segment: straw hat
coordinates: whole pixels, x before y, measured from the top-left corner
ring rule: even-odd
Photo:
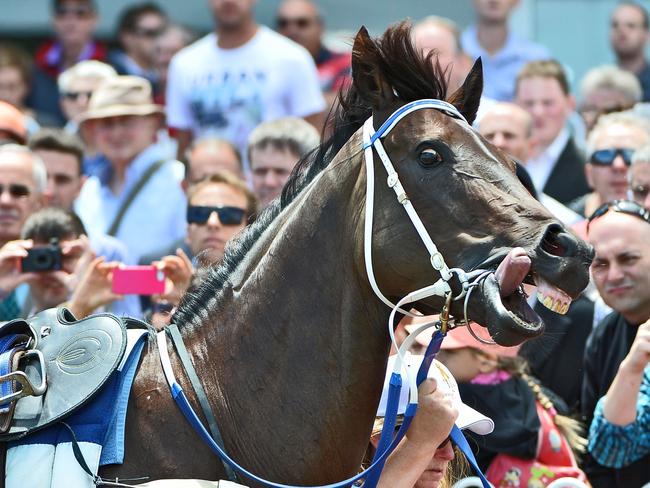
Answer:
[[[453,406],[460,412],[455,424],[462,430],[467,429],[479,435],[486,435],[493,431],[494,427],[493,420],[462,402],[456,381],[449,370],[439,361],[434,360],[427,374],[428,378],[435,378],[439,389],[451,399]],[[406,410],[409,397],[406,377],[407,371],[409,377],[417,375],[418,370],[423,360],[423,356],[407,354],[406,362],[402,364],[402,376],[403,386],[400,393],[398,408],[398,414],[403,414]],[[378,409],[377,416],[383,417],[386,413],[388,394],[390,380],[396,357],[391,355],[388,362],[384,386]]]
[[[136,76],[115,76],[104,80],[94,91],[90,99],[87,111],[83,113],[77,118],[77,122],[81,124],[89,120],[120,116],[126,116],[130,115],[143,116],[157,114],[164,115],[164,109],[161,105],[155,104],[153,100],[151,85],[146,79]]]
[[[12,105],[4,101],[0,101],[0,130],[7,132],[14,138],[16,142],[23,144],[26,142],[27,134],[24,115]]]

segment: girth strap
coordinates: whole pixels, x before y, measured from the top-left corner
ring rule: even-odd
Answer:
[[[177,351],[179,358],[197,397],[213,438],[220,447],[225,450],[223,439],[216,420],[208,402],[207,396],[199,378],[194,368],[177,326],[178,325],[172,323],[166,329]],[[220,458],[229,480],[233,482],[237,482],[237,476],[233,469],[224,460]]]

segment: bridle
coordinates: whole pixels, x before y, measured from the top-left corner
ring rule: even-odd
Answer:
[[[468,273],[458,268],[449,268],[412,204],[389,157],[383,147],[381,139],[387,136],[404,117],[417,110],[433,109],[468,124],[456,107],[444,101],[433,99],[423,99],[406,104],[391,114],[378,130],[374,131],[372,115],[363,125],[363,145],[367,184],[364,232],[364,254],[366,270],[371,287],[379,299],[392,309],[388,323],[391,341],[397,346],[392,325],[397,312],[411,316],[416,316],[400,307],[433,296],[442,297],[445,302],[440,321],[422,325],[397,348],[398,354],[391,378],[384,426],[375,456],[370,467],[353,477],[343,481],[317,488],[344,488],[363,478],[367,479],[363,486],[367,488],[375,486],[387,457],[402,439],[417,409],[418,385],[423,381],[447,331],[449,320],[449,309],[452,301],[464,299],[465,322],[467,319],[467,304],[471,292],[491,271],[475,270]],[[402,205],[429,254],[432,270],[441,277],[432,284],[409,293],[395,304],[383,295],[376,281],[372,261],[372,237],[374,198],[374,171],[373,148],[379,156],[387,173],[387,184],[394,192],[398,201]],[[221,437],[217,430],[216,434],[211,423],[212,436],[197,416],[174,375],[167,348],[166,333],[170,335],[188,376],[194,373],[191,361],[182,357],[187,354],[176,325],[172,325],[157,334],[158,346],[164,372],[174,399],[183,413],[205,442],[221,459],[227,469],[231,468],[263,485],[273,488],[300,488],[264,480],[243,468],[227,455],[222,442],[214,442]],[[419,333],[433,326],[439,327],[432,338],[416,378],[407,378],[410,396],[403,424],[393,437],[402,382],[401,371],[406,352]],[[463,435],[455,425],[450,436],[464,453],[481,478],[485,488],[490,486],[483,476]],[[207,398],[202,401],[202,387],[199,382],[191,381],[208,420],[214,417],[208,406],[206,411]],[[460,292],[454,296],[449,283],[455,275],[461,288]]]

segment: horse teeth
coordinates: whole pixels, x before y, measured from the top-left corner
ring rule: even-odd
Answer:
[[[545,294],[538,290],[537,293],[537,297],[538,301],[544,305],[548,309],[562,315],[566,314],[569,308],[571,301],[563,292],[556,290],[564,296],[560,297],[555,297]]]

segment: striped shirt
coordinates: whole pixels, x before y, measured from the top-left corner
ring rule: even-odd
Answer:
[[[589,437],[589,451],[600,465],[615,468],[622,468],[642,458],[650,453],[650,363],[645,369],[637,400],[636,419],[633,423],[624,426],[612,425],[605,417],[603,411],[604,397],[598,401],[590,428]]]

